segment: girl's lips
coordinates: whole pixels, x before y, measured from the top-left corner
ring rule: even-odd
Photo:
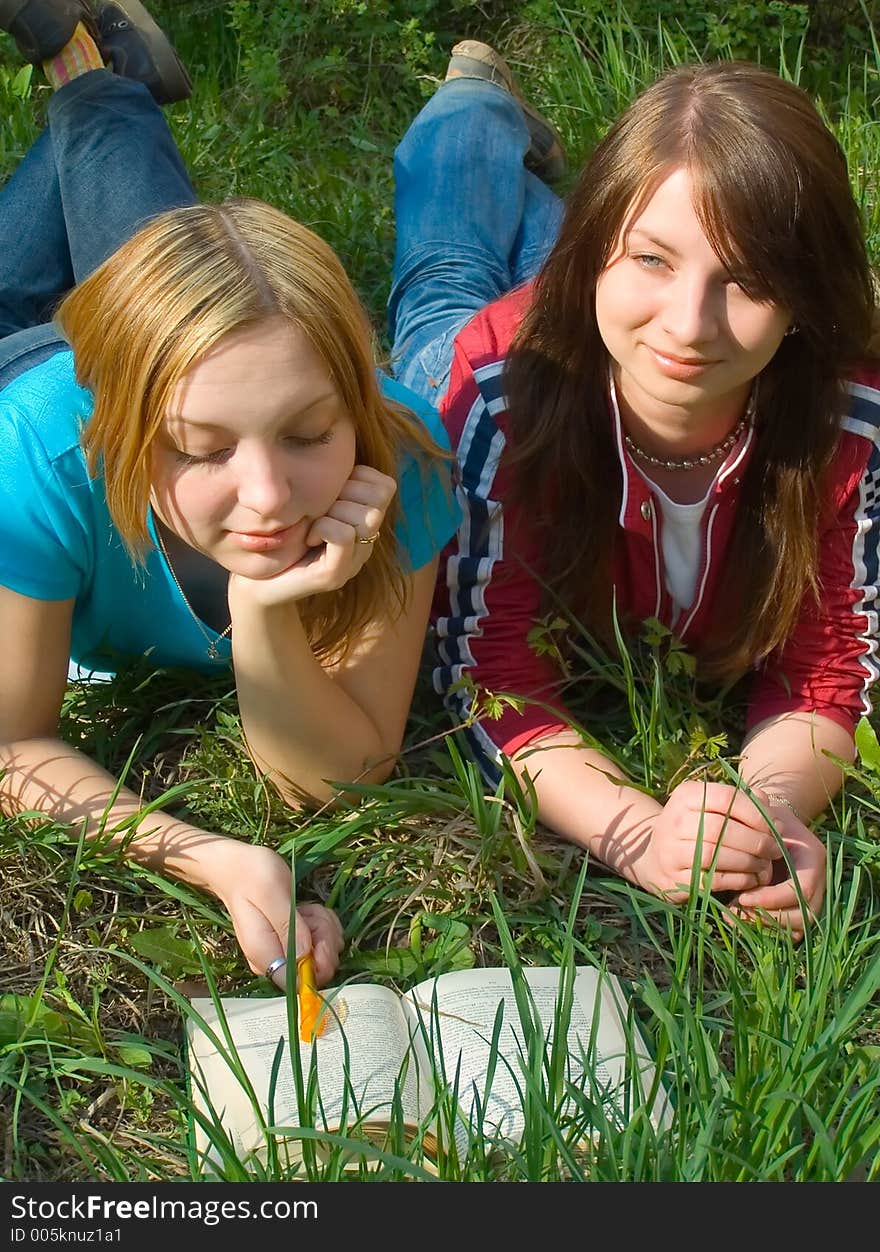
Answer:
[[[693,359],[687,360],[666,355],[652,348],[648,348],[657,366],[665,376],[678,381],[688,381],[698,378],[710,370],[716,362],[704,359]]]
[[[238,546],[247,551],[254,552],[267,552],[276,550],[284,545],[296,528],[296,525],[292,525],[270,533],[240,532],[231,530],[227,532],[229,536]]]

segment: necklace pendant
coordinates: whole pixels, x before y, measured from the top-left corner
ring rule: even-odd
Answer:
[[[219,652],[214,641],[211,641],[208,646],[207,653],[210,660],[217,660],[219,656]]]

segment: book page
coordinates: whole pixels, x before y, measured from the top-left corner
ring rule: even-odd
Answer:
[[[526,1124],[522,1107],[524,1038],[509,971],[503,968],[463,971],[428,980],[413,988],[403,1000],[417,1025],[419,1013],[427,1036],[439,1031],[439,1043],[433,1043],[436,1056],[441,1048],[446,1077],[452,1077],[460,1066],[459,1101],[466,1119],[470,1120],[476,1093],[484,1107],[484,1132],[517,1141]],[[608,1091],[616,1105],[623,1104],[626,1081],[626,1044],[620,1007],[626,1003],[618,980],[611,974],[602,974],[597,1013],[596,993],[601,974],[592,967],[577,967],[573,1001],[567,1036],[568,1078],[578,1089]],[[554,1020],[560,973],[557,967],[523,969],[547,1039]],[[489,1093],[485,1089],[496,1010],[500,1001],[504,1003],[504,1018],[498,1041],[498,1058]],[[655,1071],[641,1037],[637,1039],[642,1089],[648,1091]],[[436,982],[438,1016],[432,1019],[431,1005]],[[592,1057],[589,1075],[585,1075],[583,1060]],[[656,1125],[662,1110],[654,1109]]]
[[[311,1043],[299,1043],[301,1062],[307,1079],[314,1046],[323,1112],[316,1108],[315,1124],[319,1129],[338,1130],[343,1111],[345,1044],[348,1040],[349,1087],[347,1121],[350,1127],[361,1116],[372,1121],[388,1120],[396,1082],[399,1086],[405,1119],[416,1124],[431,1105],[431,1096],[411,1054],[408,1026],[395,993],[380,986],[352,985],[325,990],[322,995],[338,1011],[339,1022],[328,1008],[326,1029]],[[224,1057],[197,1024],[187,1021],[193,1102],[204,1111],[206,1102],[198,1089],[198,1078],[206,1088],[212,1105],[240,1154],[260,1150],[266,1142],[249,1098]],[[287,1006],[284,997],[265,999],[223,998],[222,1004],[241,1065],[245,1068],[266,1118],[271,1074],[278,1040],[288,1036]],[[290,1053],[285,1045],[278,1071],[274,1094],[274,1125],[300,1125]],[[223,1043],[223,1052],[228,1052],[216,1006],[211,999],[199,998],[191,1002]],[[196,1147],[202,1152],[208,1147],[207,1135],[196,1125]],[[402,1084],[398,1078],[407,1053],[411,1058]],[[291,1140],[291,1156],[299,1152]]]

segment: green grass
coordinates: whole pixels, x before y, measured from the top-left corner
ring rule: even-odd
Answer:
[[[347,931],[340,980],[382,981],[400,987],[462,965],[605,963],[632,988],[633,1005],[676,1102],[675,1125],[661,1137],[639,1116],[623,1127],[605,1120],[597,1148],[586,1157],[571,1148],[596,1112],[587,1093],[560,1119],[560,1074],[524,1018],[526,1133],[518,1148],[490,1154],[478,1138],[440,1163],[441,1177],[726,1180],[880,1178],[877,1078],[880,969],[875,883],[880,865],[880,752],[866,726],[862,762],[819,826],[829,848],[827,905],[823,917],[799,948],[771,930],[732,923],[720,903],[695,891],[686,906],[672,907],[591,865],[534,824],[527,795],[512,783],[487,794],[422,678],[398,771],[384,787],[363,788],[356,802],[301,818],[285,811],[247,763],[230,685],[135,664],[106,686],[72,685],[64,702],[63,735],[142,792],[145,804],[166,804],[208,828],[271,844],[293,858],[298,894],[336,907]],[[312,225],[338,249],[375,319],[379,349],[393,241],[390,156],[412,114],[440,78],[454,38],[491,33],[508,54],[528,92],[558,125],[576,162],[631,96],[662,67],[684,57],[748,54],[782,70],[813,92],[845,146],[874,256],[880,254],[878,97],[880,53],[864,25],[838,46],[812,46],[801,6],[732,5],[726,27],[713,6],[658,5],[666,24],[642,16],[648,4],[602,17],[600,5],[494,4],[376,3],[369,14],[351,0],[302,5],[187,3],[154,5],[194,73],[194,98],[169,116],[203,197],[245,193],[264,197]],[[4,937],[0,986],[0,1177],[24,1181],[178,1179],[198,1176],[186,1135],[189,1109],[180,1045],[188,988],[209,978],[221,994],[265,994],[268,986],[245,969],[227,919],[214,900],[128,864],[116,853],[45,820],[0,823],[0,908]],[[643,785],[660,791],[687,775],[725,777],[743,729],[741,692],[721,698],[694,688],[686,659],[660,631],[650,631],[621,662],[602,662],[584,640],[571,676],[587,731]],[[46,91],[24,76],[6,40],[0,65],[0,172],[12,170],[37,131]],[[398,1126],[374,1156],[370,1177],[419,1177],[425,1163]],[[339,1145],[310,1158],[311,1177],[340,1176],[344,1150]],[[259,1177],[266,1167],[226,1157],[228,1177]],[[315,1122],[316,1095],[303,1075],[302,1126]],[[535,641],[551,649],[562,623],[539,627]],[[452,1118],[452,1094],[445,1093],[438,1112]]]

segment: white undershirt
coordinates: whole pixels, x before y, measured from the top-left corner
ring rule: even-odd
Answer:
[[[693,503],[682,504],[674,501],[639,468],[639,472],[650,486],[662,514],[661,543],[666,588],[674,603],[676,615],[690,607],[694,599],[702,554],[702,521],[714,483],[710,484],[703,499]]]

